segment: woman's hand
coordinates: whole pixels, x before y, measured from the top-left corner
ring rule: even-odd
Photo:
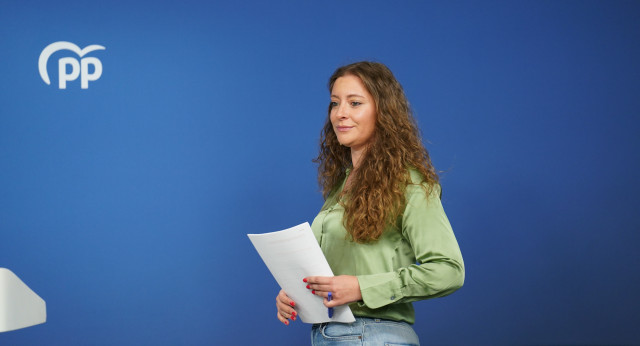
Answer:
[[[281,290],[276,298],[277,317],[283,324],[288,325],[289,323],[288,319],[295,321],[297,316],[297,314],[294,308],[295,304],[286,294],[283,290]]]
[[[312,276],[304,278],[303,281],[307,283],[307,287],[313,294],[324,297],[324,305],[327,307],[333,307],[351,303],[362,299],[359,283],[357,277],[346,275],[342,275],[331,277],[317,276]],[[330,291],[332,294],[332,300],[329,302],[327,298]]]

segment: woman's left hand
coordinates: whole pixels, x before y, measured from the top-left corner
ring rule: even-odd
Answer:
[[[357,277],[346,275],[342,275],[331,277],[319,276],[312,276],[304,278],[303,281],[306,282],[308,290],[314,294],[324,298],[324,305],[327,307],[333,307],[351,303],[362,299],[359,283]],[[328,294],[330,291],[332,295],[332,300],[328,302]]]

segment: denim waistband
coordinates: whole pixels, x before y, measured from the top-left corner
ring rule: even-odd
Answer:
[[[347,323],[344,324],[358,324],[362,325],[366,324],[383,323],[389,323],[389,322],[406,324],[410,326],[410,324],[404,321],[398,321],[385,319],[354,316],[356,321]],[[324,325],[331,323],[344,323],[342,322],[322,322],[324,323],[319,323],[313,324],[313,326],[317,326]]]
[[[419,345],[419,338],[409,323],[402,321],[396,321],[376,318],[364,317],[356,317],[354,322],[349,323],[329,322],[314,324],[311,330],[311,335],[312,345],[317,346],[326,346],[339,344],[343,345],[384,345],[388,344],[409,345]]]

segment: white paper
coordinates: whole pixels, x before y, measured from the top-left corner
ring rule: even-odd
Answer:
[[[312,294],[306,287],[307,284],[302,281],[305,276],[334,276],[316,240],[308,223],[304,223],[285,230],[262,234],[248,234],[249,238],[273,276],[280,286],[295,303],[295,308],[300,320],[305,323],[340,322],[346,323],[356,321],[348,305],[344,305],[335,307],[333,317],[328,318],[328,309],[323,303],[323,298]]]

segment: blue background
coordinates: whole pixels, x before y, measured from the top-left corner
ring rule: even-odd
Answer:
[[[462,250],[467,272],[465,287],[449,297],[416,303],[416,330],[424,344],[529,344],[640,343],[639,319],[640,259],[638,254],[640,190],[637,176],[640,148],[640,1],[505,1],[399,2],[377,1],[161,2],[155,1],[69,2],[0,1],[0,267],[10,268],[47,302],[48,321],[43,325],[0,334],[0,345],[193,345],[216,344],[261,345],[307,345],[310,326],[297,322],[287,327],[276,321],[274,300],[278,287],[245,235],[280,230],[312,219],[323,203],[316,180],[315,156],[328,101],[327,78],[341,64],[367,59],[385,62],[403,84],[436,167],[442,171],[443,201]],[[95,43],[107,48],[88,54],[102,60],[103,76],[82,91],[79,79],[58,90],[57,59],[76,54],[62,51],[53,55],[48,64],[52,85],[46,85],[38,75],[37,60],[43,48],[56,41],[70,41],[82,48]]]

